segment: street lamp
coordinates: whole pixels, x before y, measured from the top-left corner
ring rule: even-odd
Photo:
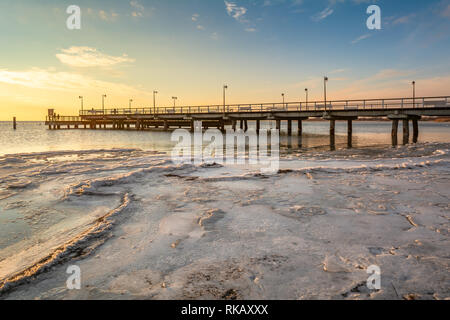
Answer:
[[[416,81],[414,81],[412,82],[413,90],[413,109],[415,106],[415,89]]]
[[[306,100],[306,108],[308,105],[308,88],[305,88]]]
[[[81,102],[81,113],[83,113],[83,96],[79,96],[79,98]]]
[[[153,100],[154,114],[156,114],[156,94],[158,94],[158,91],[153,91]]]
[[[228,88],[227,84],[226,86],[225,84],[223,87],[223,108],[225,114],[226,111],[226,91]]]
[[[104,109],[105,109],[104,106],[104,99],[108,96],[105,94],[103,95],[102,96],[102,108],[103,114],[105,114]]]
[[[172,97],[172,98],[174,102],[174,109],[175,109],[176,105],[176,100],[179,98],[175,97]],[[174,111],[175,111],[175,110],[174,110]]]
[[[129,99],[129,108],[131,111],[131,105],[133,101],[133,99]]]
[[[327,109],[327,96],[326,85],[329,79],[329,78],[325,76],[324,79],[324,96],[325,108],[325,112]]]
[[[280,94],[282,95],[283,101],[283,108],[285,108],[285,94],[284,93]]]

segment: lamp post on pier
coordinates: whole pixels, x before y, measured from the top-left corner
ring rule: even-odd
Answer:
[[[416,81],[414,81],[412,82],[413,90],[413,108],[415,108],[415,103],[416,89],[415,91],[416,87]]]
[[[324,79],[324,96],[325,108],[325,112],[327,109],[327,88],[326,86],[329,79],[329,78],[325,76]]]
[[[226,111],[226,90],[228,89],[228,85],[224,85],[223,88],[223,108],[225,114]]]
[[[104,115],[105,113],[104,99],[108,96],[105,94],[103,95],[102,96],[102,111]]]
[[[174,104],[174,110],[175,112],[176,104],[176,99],[177,101],[178,97],[172,97]]]
[[[285,108],[285,94],[284,93],[280,94],[282,95],[283,103],[283,108]]]
[[[154,114],[156,114],[156,94],[158,94],[158,91],[153,91],[153,104]]]
[[[83,100],[84,99],[83,96],[79,96],[79,98],[81,102],[81,113],[83,113],[83,103],[84,105]]]
[[[133,99],[129,99],[129,108],[131,111],[131,105],[133,101]]]
[[[308,88],[305,88],[306,102],[306,107],[308,107]]]

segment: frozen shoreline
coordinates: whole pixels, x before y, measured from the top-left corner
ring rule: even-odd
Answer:
[[[114,226],[106,232],[104,243],[83,255],[53,266],[34,280],[0,296],[5,299],[39,298],[44,299],[121,299],[125,298],[144,299],[312,299],[316,298],[361,299],[396,299],[411,294],[424,299],[441,299],[450,297],[449,247],[449,185],[450,167],[449,144],[421,144],[382,151],[354,151],[305,155],[299,161],[294,154],[282,160],[280,173],[272,176],[262,176],[246,168],[175,166],[160,154],[135,150],[100,150],[89,152],[29,155],[17,163],[13,155],[0,158],[0,171],[3,182],[0,186],[0,205],[23,212],[35,208],[55,206],[62,212],[72,211],[73,215],[60,223],[68,229],[81,228],[86,224],[76,225],[77,217],[88,215],[92,221],[118,206],[121,195],[130,194],[130,203],[115,219]],[[373,264],[379,265],[382,273],[382,290],[369,293],[365,286],[367,267]],[[65,286],[67,265],[79,265],[82,272],[82,290],[68,291]],[[33,222],[38,232],[53,221],[49,216]],[[10,258],[0,255],[0,274],[4,274]],[[43,199],[41,193],[50,191],[52,197]],[[8,248],[2,246],[0,254]],[[64,158],[52,161],[55,156]]]

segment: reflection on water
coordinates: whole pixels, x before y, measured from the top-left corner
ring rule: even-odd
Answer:
[[[151,151],[170,152],[175,144],[171,140],[171,132],[150,132],[103,130],[48,130],[42,122],[18,122],[18,128],[14,131],[10,122],[0,122],[0,155],[7,154],[68,150],[79,150],[125,148],[134,148]],[[297,126],[294,120],[293,127],[293,137],[286,136],[287,128],[286,122],[282,122],[280,140],[281,154],[289,153],[293,151],[300,152],[308,152],[316,150],[329,150],[330,146],[329,129],[329,122],[303,121],[303,135],[300,140],[296,131]],[[353,121],[353,147],[356,148],[391,145],[391,122],[373,121]],[[420,131],[419,142],[450,142],[450,123],[420,122]],[[345,120],[336,124],[336,149],[347,148],[347,126]],[[275,121],[265,121],[261,123],[261,128],[275,128]],[[249,121],[249,129],[256,128],[255,122]],[[401,130],[399,130],[399,139],[401,139]]]

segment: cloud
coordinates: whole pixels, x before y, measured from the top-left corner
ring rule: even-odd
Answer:
[[[414,73],[412,71],[408,71],[395,69],[385,69],[381,70],[376,74],[369,78],[371,80],[381,80],[397,78],[408,76],[408,75],[412,75]]]
[[[373,77],[374,76],[351,82],[345,87],[332,93],[332,99],[357,99],[364,98],[368,99],[373,98],[397,98],[403,96],[411,96],[411,79],[387,78],[380,81],[379,76]],[[444,96],[450,86],[450,76],[436,76],[438,77],[422,78],[416,78],[417,84],[416,96]],[[412,74],[413,72],[411,71],[409,72],[402,72]],[[382,70],[378,75],[384,73]],[[360,94],[364,92],[364,96]]]
[[[65,72],[56,72],[44,69],[37,68],[33,68],[25,71],[10,71],[6,69],[0,69],[0,83],[15,85],[36,89],[62,91],[66,91],[81,92],[85,91],[112,92],[134,96],[147,95],[147,93],[124,84],[98,80],[80,74]]]
[[[292,86],[295,88],[306,88],[311,89],[322,88],[324,79],[321,75],[321,77],[311,77],[306,80],[296,83]],[[332,81],[344,81],[348,80],[347,78],[343,77],[333,77],[329,79]],[[329,74],[344,72],[345,69],[340,69],[330,72]]]
[[[313,20],[317,22],[318,22],[326,18],[332,14],[333,14],[334,10],[330,5],[323,10],[312,17]]]
[[[199,22],[198,19],[199,21],[200,15],[198,14],[193,14],[191,18],[192,21],[195,22]],[[196,27],[197,29],[202,31],[206,29],[205,26],[201,25],[202,24],[197,24]]]
[[[101,19],[105,21],[115,21],[119,15],[115,12],[113,11],[107,12],[103,10],[100,10],[98,14],[100,18]]]
[[[224,3],[225,3],[226,11],[229,16],[233,18],[237,21],[245,25],[246,25],[245,31],[248,32],[256,32],[257,30],[252,22],[251,22],[246,18],[246,14],[248,11],[248,9],[244,7],[240,6],[233,2],[230,2],[225,0]]]
[[[371,34],[365,34],[357,38],[352,41],[351,40],[351,44],[355,44],[361,41],[371,37],[373,35]]]
[[[347,69],[346,69],[340,68],[342,69],[337,69],[330,72],[328,73],[331,74],[335,74],[342,73],[347,71]]]
[[[245,20],[245,14],[246,14],[248,10],[244,7],[240,7],[236,5],[237,4],[233,2],[229,2],[225,0],[224,3],[225,1],[226,10],[229,16],[233,17],[236,20],[240,22],[246,21]]]
[[[392,21],[392,25],[405,24],[409,22],[416,17],[416,14],[412,14],[404,16],[395,19],[395,20]]]
[[[149,14],[149,10],[148,10],[141,4],[137,1],[135,0],[130,1],[130,3],[132,10],[131,15],[136,18],[138,18],[146,16]],[[151,8],[151,10],[154,10],[154,8]]]
[[[135,61],[135,59],[130,59],[127,55],[117,56],[112,56],[99,52],[97,49],[89,47],[78,47],[74,46],[67,49],[62,49],[60,53],[56,54],[57,59],[59,59],[61,63],[68,65],[72,67],[110,67],[122,63],[130,62],[131,63]]]

